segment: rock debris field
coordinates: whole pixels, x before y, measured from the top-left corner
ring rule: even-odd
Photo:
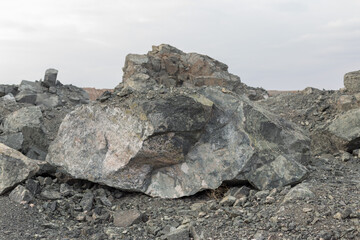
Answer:
[[[44,80],[23,81],[18,85],[0,85],[0,239],[157,239],[161,240],[244,239],[268,240],[283,239],[360,239],[360,71],[348,72],[344,77],[344,88],[337,91],[321,90],[309,87],[301,91],[269,93],[261,88],[253,88],[242,83],[239,77],[228,72],[227,65],[205,55],[184,52],[169,45],[163,44],[142,55],[130,54],[126,57],[123,79],[114,89],[100,91],[91,89],[87,91],[72,85],[63,85],[57,78],[58,70],[46,69]],[[89,100],[95,95],[100,96],[95,100]]]

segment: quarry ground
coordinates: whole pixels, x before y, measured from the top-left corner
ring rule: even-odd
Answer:
[[[324,155],[320,157],[313,157],[309,166],[310,173],[304,184],[314,193],[314,197],[304,198],[284,203],[284,199],[288,194],[290,187],[258,192],[252,189],[247,199],[242,205],[234,207],[224,203],[220,204],[223,193],[231,187],[224,186],[214,191],[205,191],[194,196],[174,200],[151,198],[143,194],[131,193],[125,193],[119,198],[113,197],[112,207],[104,209],[110,212],[134,209],[139,210],[143,215],[141,221],[128,227],[115,227],[112,218],[100,221],[95,218],[75,219],[60,207],[65,202],[73,202],[75,198],[68,198],[57,200],[59,207],[53,211],[44,210],[44,204],[55,201],[38,199],[33,205],[21,205],[11,202],[7,195],[0,197],[0,239],[148,239],[183,239],[181,233],[177,235],[172,231],[182,225],[191,239],[360,239],[360,160],[355,157],[346,162],[342,161],[338,156]],[[96,185],[88,185],[77,188],[74,184],[75,195],[100,187]],[[114,195],[116,191],[109,189],[109,194]]]

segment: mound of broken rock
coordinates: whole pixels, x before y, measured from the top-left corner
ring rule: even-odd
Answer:
[[[75,178],[84,179],[114,187],[122,190],[143,192],[149,195],[165,198],[175,198],[191,195],[205,189],[215,189],[225,182],[249,182],[258,189],[265,189],[294,184],[301,181],[307,175],[307,169],[302,165],[307,163],[309,156],[310,141],[300,128],[268,112],[247,97],[248,89],[238,77],[227,72],[227,66],[206,56],[195,54],[187,54],[168,45],[159,45],[146,55],[127,55],[124,71],[124,83],[119,85],[113,93],[107,92],[98,102],[80,107],[66,116],[60,127],[58,135],[50,147],[46,160]]]

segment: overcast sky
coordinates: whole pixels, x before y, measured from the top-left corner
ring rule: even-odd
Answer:
[[[55,68],[59,70],[58,79],[63,83],[82,87],[113,88],[122,80],[122,69],[125,57],[129,53],[146,54],[152,46],[166,42],[186,52],[196,52],[208,55],[227,64],[230,72],[240,76],[241,80],[250,86],[284,90],[302,89],[308,86],[329,89],[338,89],[343,87],[343,76],[346,72],[360,70],[360,0],[181,0],[96,0],[1,0],[0,5],[0,84],[18,83],[22,80],[39,80],[47,68]]]

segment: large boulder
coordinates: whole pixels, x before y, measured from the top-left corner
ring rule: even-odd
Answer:
[[[31,177],[38,173],[43,168],[38,164],[43,164],[42,162],[30,159],[25,156],[19,152],[0,143],[0,195],[13,188],[18,184]]]
[[[350,72],[345,74],[344,79],[344,85],[347,90],[351,92],[360,92],[360,70],[358,71]]]
[[[225,181],[239,181],[245,179],[259,189],[266,189],[300,182],[307,175],[307,169],[300,163],[306,163],[309,156],[309,139],[295,126],[275,116],[249,101],[247,97],[238,95],[220,87],[180,88],[143,91],[142,86],[139,92],[135,89],[122,97],[114,95],[106,101],[80,107],[66,116],[60,127],[58,135],[50,147],[46,160],[76,178],[85,179],[125,190],[143,192],[149,195],[165,198],[175,198],[191,195],[204,189],[215,189]]]
[[[340,115],[331,122],[323,126],[320,126],[317,130],[312,133],[312,144],[314,153],[328,152],[333,153],[340,151],[338,150],[351,152],[356,149],[360,149],[360,109],[354,109],[344,113]]]

